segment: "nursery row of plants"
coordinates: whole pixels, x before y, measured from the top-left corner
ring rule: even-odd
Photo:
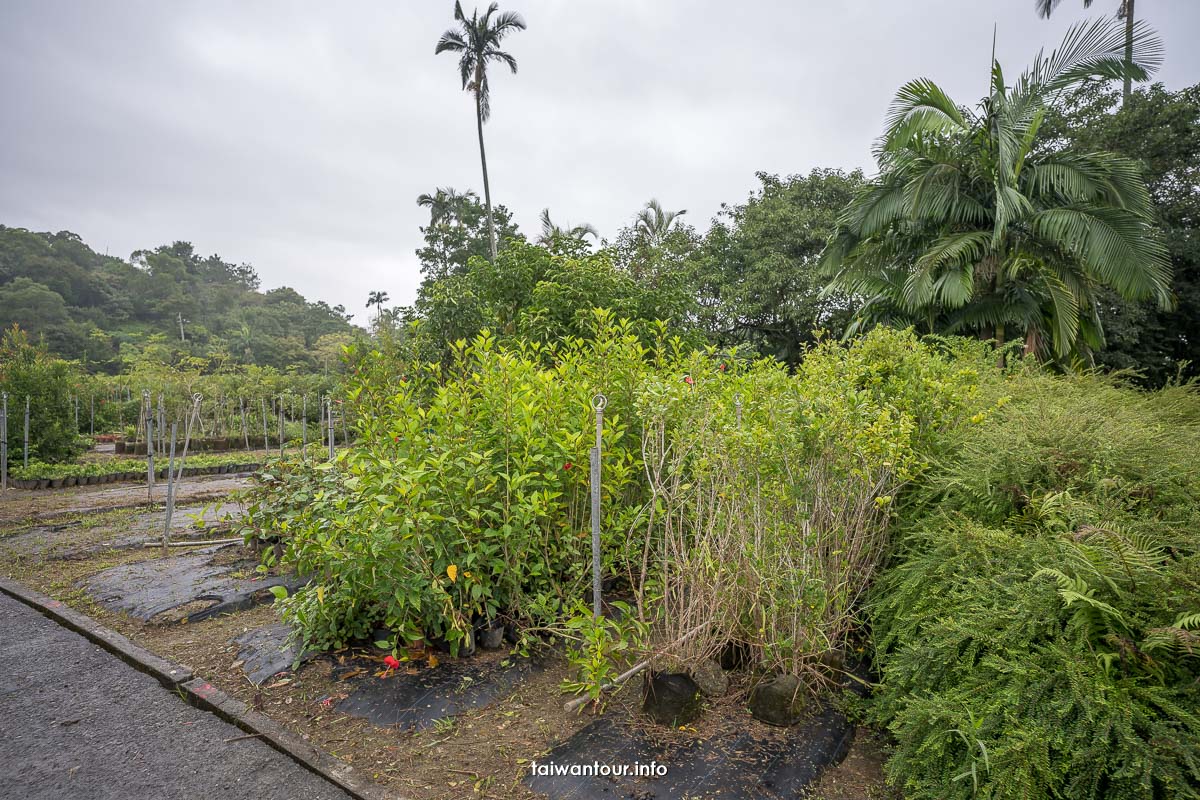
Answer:
[[[171,366],[143,358],[132,364],[124,375],[86,375],[77,364],[54,358],[42,345],[31,343],[25,333],[16,327],[6,330],[0,338],[0,389],[8,393],[7,433],[10,444],[24,442],[26,403],[29,409],[29,435],[31,455],[44,462],[69,462],[85,448],[89,436],[117,434],[123,451],[144,455],[148,413],[153,419],[157,444],[165,446],[171,422],[178,422],[181,435],[189,419],[193,419],[193,438],[201,449],[234,449],[278,444],[282,417],[285,439],[303,438],[305,425],[309,439],[316,442],[327,428],[327,402],[331,397],[337,436],[345,440],[348,429],[342,419],[339,374],[283,373],[269,367],[220,365],[199,358]]]
[[[148,464],[146,459],[121,458],[89,463],[69,464],[31,461],[29,465],[10,468],[10,483],[14,488],[33,489],[58,488],[125,481],[145,481],[148,473]],[[184,462],[176,464],[176,472],[184,477],[201,475],[245,472],[261,466],[244,454],[208,455],[189,454]],[[155,473],[158,478],[167,478],[168,458],[160,457],[155,459]]]
[[[1200,564],[1192,531],[1200,520],[1200,399],[1191,385],[1145,394],[1113,378],[1055,376],[976,340],[928,338],[881,328],[848,345],[818,343],[792,373],[772,361],[744,361],[714,350],[693,351],[664,335],[646,345],[625,326],[599,316],[594,339],[500,346],[487,335],[456,345],[448,367],[356,352],[350,387],[360,439],[334,462],[278,460],[268,466],[250,498],[246,535],[284,540],[283,559],[314,579],[280,604],[309,647],[335,649],[386,626],[392,648],[423,639],[463,651],[486,625],[513,625],[528,643],[550,636],[563,641],[580,674],[567,688],[601,698],[601,684],[647,655],[657,670],[690,672],[735,646],[755,672],[796,674],[813,693],[839,675],[852,650],[867,644],[880,678],[867,712],[896,736],[888,773],[909,797],[1200,797]],[[607,395],[602,431],[602,554],[607,598],[627,612],[591,618],[587,463],[595,432],[593,396]]]

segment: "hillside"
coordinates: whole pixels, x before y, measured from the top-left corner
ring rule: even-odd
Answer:
[[[213,363],[254,364],[259,366],[317,368],[336,358],[339,344],[350,339],[353,329],[343,307],[309,301],[290,287],[261,291],[258,275],[250,265],[226,262],[216,255],[201,257],[187,241],[135,252],[129,260],[98,254],[72,232],[42,233],[0,225],[0,321],[6,328],[15,322],[61,357],[80,360],[90,371],[114,373],[140,357],[172,364],[196,357]]]

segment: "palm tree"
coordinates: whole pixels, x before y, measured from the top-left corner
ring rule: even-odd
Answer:
[[[494,263],[497,251],[482,125],[490,118],[490,93],[487,72],[488,62],[498,61],[507,65],[513,73],[517,73],[517,62],[513,56],[499,49],[501,40],[511,32],[525,29],[526,25],[520,15],[514,12],[496,13],[499,5],[493,1],[481,18],[475,10],[471,19],[466,18],[460,2],[456,0],[454,18],[459,24],[459,30],[448,30],[442,36],[435,49],[435,54],[446,52],[460,53],[459,67],[463,90],[472,92],[475,100],[478,136],[482,167],[491,258]]]
[[[652,246],[660,245],[668,234],[676,220],[687,213],[687,210],[671,211],[665,211],[656,199],[651,199],[639,214],[635,222],[635,229],[640,238]]]
[[[537,244],[549,247],[557,239],[564,238],[568,239],[583,240],[587,235],[598,239],[598,233],[594,226],[588,224],[559,226],[552,222],[548,208],[542,211],[540,217],[542,229]]]
[[[1037,59],[1012,87],[1005,85],[1001,66],[993,59],[991,92],[973,112],[956,104],[934,82],[920,78],[901,87],[889,111],[885,133],[876,147],[881,173],[848,205],[822,258],[823,269],[834,278],[831,287],[865,300],[852,332],[870,324],[892,321],[922,324],[932,331],[975,331],[1002,344],[1013,332],[1023,334],[1027,351],[1065,357],[1082,342],[1093,348],[1103,345],[1103,333],[1096,309],[1096,287],[1106,284],[1128,299],[1152,298],[1169,305],[1170,269],[1166,251],[1152,225],[1153,206],[1136,162],[1110,153],[1049,153],[1037,147],[1039,127],[1055,98],[1085,80],[1098,77],[1147,79],[1159,60],[1160,44],[1139,26],[1134,40],[1138,55],[1132,66],[1123,58],[1124,34],[1113,20],[1099,20],[1071,28],[1059,49]]]
[[[452,220],[461,227],[464,207],[470,202],[478,200],[477,194],[470,190],[460,193],[452,187],[442,188],[438,187],[434,194],[423,193],[417,197],[417,206],[430,208],[430,224],[435,226],[443,222]]]
[[[389,300],[388,292],[379,291],[371,291],[365,308],[369,309],[373,306],[377,306],[376,321],[377,325],[384,310],[383,304]]]
[[[1125,21],[1125,44],[1124,57],[1127,67],[1133,67],[1133,54],[1135,19],[1135,0],[1121,0],[1117,18]],[[1035,5],[1040,16],[1048,19],[1062,0],[1036,0]],[[1131,92],[1131,75],[1127,73],[1123,79],[1123,106],[1128,104]],[[1094,0],[1083,0],[1084,9],[1090,8]]]

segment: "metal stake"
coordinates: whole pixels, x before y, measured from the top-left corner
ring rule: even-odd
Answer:
[[[152,502],[153,487],[155,481],[154,458],[154,411],[150,392],[146,389],[143,393],[146,421],[147,463],[147,478],[148,504]]]
[[[595,620],[600,618],[602,609],[602,595],[601,580],[602,562],[600,530],[601,494],[601,464],[603,413],[608,401],[604,394],[599,393],[592,398],[592,407],[595,412],[596,433],[594,446],[590,452],[591,527],[592,542],[593,611]]]
[[[166,509],[164,530],[162,540],[163,554],[167,555],[169,551],[169,535],[173,512],[175,479],[174,472],[174,461],[178,422],[173,421],[171,427],[168,474]]]
[[[27,394],[26,401],[24,419],[24,466],[28,468],[29,456],[30,424],[30,398]]]
[[[242,430],[244,437],[245,450],[250,450],[250,445],[248,437],[248,428],[247,421],[244,398],[239,397],[239,406],[241,418]]]
[[[2,408],[0,408],[0,489],[6,490],[8,481],[8,432],[7,428],[8,422],[7,410],[8,404],[8,392],[2,392]]]
[[[327,410],[326,415],[328,426],[329,459],[334,461],[335,455],[334,424],[332,413],[332,399],[327,396],[326,401],[326,406]]]

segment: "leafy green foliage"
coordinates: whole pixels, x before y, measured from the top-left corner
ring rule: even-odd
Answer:
[[[431,208],[431,223],[422,229],[425,245],[416,251],[425,279],[420,296],[424,297],[427,285],[465,272],[472,257],[490,260],[486,207],[471,193],[443,198],[442,202],[448,204],[447,209]],[[512,220],[511,212],[503,205],[497,205],[492,212],[498,240],[498,249],[503,250],[513,243],[525,240]]]
[[[32,345],[23,331],[15,325],[4,332],[0,343],[0,389],[8,393],[7,433],[10,464],[15,464],[20,456],[24,435],[24,417],[27,397],[30,411],[30,459],[54,461],[70,458],[83,449],[75,430],[68,402],[73,376],[68,362],[52,357],[44,348]]]
[[[1111,368],[1140,370],[1148,384],[1159,387],[1182,371],[1191,376],[1200,362],[1200,239],[1195,232],[1200,213],[1200,123],[1200,85],[1173,92],[1159,84],[1135,91],[1118,111],[1119,93],[1093,82],[1068,97],[1064,105],[1046,117],[1047,141],[1049,148],[1113,152],[1135,160],[1142,171],[1171,260],[1175,306],[1166,310],[1149,301],[1127,301],[1111,291],[1100,292],[1099,315],[1106,332],[1107,346],[1095,356],[1098,363]]]
[[[1034,373],[1017,375],[996,391],[1010,400],[986,418],[949,439],[947,455],[905,507],[898,558],[872,592],[871,619],[883,682],[874,711],[895,733],[898,745],[887,769],[909,797],[1068,797],[1158,798],[1200,796],[1200,708],[1195,687],[1200,671],[1194,616],[1200,608],[1200,561],[1191,532],[1200,521],[1200,480],[1193,457],[1200,444],[1200,399],[1192,387],[1176,387],[1146,396],[1099,377],[1063,379]]]
[[[260,293],[258,277],[251,266],[228,263],[216,256],[202,258],[185,241],[134,253],[129,261],[96,253],[72,232],[40,233],[0,225],[0,318],[17,322],[60,357],[81,361],[87,370],[116,373],[142,356],[169,365],[200,357],[214,364],[265,364],[281,369],[296,365],[309,368],[326,367],[316,355],[322,337],[350,337],[351,329],[344,308],[309,302],[289,287]],[[186,341],[179,340],[179,316],[183,316]]]
[[[492,263],[482,258],[472,258],[464,273],[425,283],[417,307],[422,317],[419,326],[422,350],[427,358],[447,358],[451,343],[473,338],[485,329],[507,340],[518,339],[550,344],[572,337],[590,337],[594,334],[597,308],[607,309],[617,318],[634,320],[647,339],[653,337],[653,321],[663,320],[681,335],[687,335],[693,302],[685,287],[675,281],[654,286],[613,265],[611,251],[593,254],[579,248],[554,251],[521,242],[511,242]]]
[[[487,335],[456,346],[451,364],[443,370],[414,362],[397,381],[383,376],[395,366],[379,353],[362,358],[348,392],[359,410],[357,424],[363,443],[340,457],[337,465],[321,466],[320,488],[297,490],[290,477],[283,485],[287,503],[250,508],[250,524],[285,535],[288,560],[318,577],[284,603],[285,615],[297,622],[309,643],[329,648],[382,623],[409,638],[442,638],[455,650],[466,640],[476,620],[503,617],[533,625],[557,621],[588,584],[590,550],[586,521],[588,429],[591,397],[602,388],[628,409],[635,376],[646,369],[646,351],[628,327],[607,323],[589,341],[571,340],[555,350],[535,343],[503,350]],[[615,414],[606,419],[605,528],[613,529],[637,495],[635,462],[637,438],[629,436],[624,416]],[[309,476],[299,486],[315,485]]]
[[[1113,153],[1069,151],[1050,153],[1037,150],[1042,122],[1060,94],[1091,78],[1132,73],[1143,80],[1158,62],[1157,42],[1140,25],[1135,36],[1136,56],[1132,67],[1123,61],[1124,29],[1114,22],[1100,20],[1071,28],[1059,49],[1039,59],[1010,87],[999,64],[993,63],[991,91],[974,114],[956,106],[939,87],[924,78],[908,83],[898,92],[877,150],[881,172],[850,204],[823,259],[838,288],[863,299],[855,329],[886,322],[915,323],[932,332],[976,332],[1001,342],[1020,336],[1027,352],[1062,359],[1074,353],[1103,346],[1103,329],[1095,311],[1097,286],[1108,286],[1124,298],[1170,304],[1168,253],[1153,225],[1153,206],[1136,162]]]
[[[725,207],[690,262],[704,329],[719,346],[747,345],[763,355],[771,355],[792,366],[803,356],[805,346],[815,343],[819,329],[840,336],[848,323],[848,303],[845,298],[821,295],[826,283],[818,268],[818,258],[835,229],[838,216],[864,180],[860,172],[845,173],[839,170],[814,170],[807,175],[781,176],[757,173],[761,186],[742,204]]]
[[[658,334],[646,345],[632,324],[595,310],[591,335],[555,345],[483,335],[455,345],[448,365],[400,361],[382,352],[356,353],[349,391],[361,440],[330,465],[269,470],[247,517],[256,535],[282,537],[285,559],[314,580],[283,602],[284,615],[298,625],[310,647],[338,647],[382,624],[408,639],[444,640],[455,650],[478,624],[500,618],[532,631],[557,632],[571,639],[581,675],[576,687],[592,692],[637,651],[688,662],[734,640],[750,645],[762,665],[796,671],[819,670],[820,657],[840,648],[853,623],[856,605],[884,551],[894,492],[921,472],[940,431],[973,418],[982,372],[994,372],[994,351],[986,344],[968,341],[920,343],[911,332],[879,331],[850,347],[827,342],[810,353],[795,376],[774,361],[739,362]],[[602,569],[610,578],[626,577],[634,593],[636,624],[585,623],[577,611],[591,581],[587,462],[594,435],[592,397],[602,390],[608,397],[603,426]],[[700,622],[709,629],[679,648],[687,630]],[[734,400],[745,395],[741,427]]]
[[[686,664],[715,656],[732,640],[747,648],[764,668],[820,676],[856,626],[858,604],[886,550],[891,507],[897,492],[921,473],[943,429],[966,423],[976,411],[980,379],[994,372],[994,350],[977,342],[922,343],[911,333],[881,329],[848,347],[825,341],[808,352],[794,376],[775,361],[713,364],[710,353],[696,353],[681,362],[688,381],[660,373],[647,377],[639,390],[637,410],[645,429],[642,449],[652,499],[630,533],[630,559],[643,578],[638,588],[639,610],[657,631],[656,651]]]

